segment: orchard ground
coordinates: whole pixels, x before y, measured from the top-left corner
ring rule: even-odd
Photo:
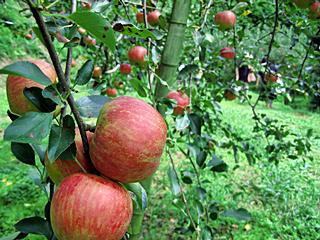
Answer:
[[[249,210],[253,215],[252,221],[246,223],[224,218],[214,224],[224,237],[220,239],[250,239],[318,239],[320,227],[319,197],[320,193],[320,140],[313,140],[313,151],[314,161],[305,163],[299,160],[289,160],[281,162],[278,166],[261,161],[250,167],[243,156],[240,161],[240,168],[233,170],[234,162],[232,153],[224,153],[222,157],[230,166],[228,176],[224,174],[213,176],[211,172],[205,173],[200,178],[214,178],[215,185],[207,186],[210,191],[210,198],[217,200],[231,208],[238,208],[243,207]],[[47,198],[40,188],[35,187],[32,178],[36,169],[31,169],[27,166],[17,161],[10,151],[10,143],[2,140],[3,131],[10,122],[6,114],[8,108],[5,90],[5,77],[1,75],[0,88],[0,133],[1,137],[0,144],[0,207],[0,232],[2,237],[14,231],[13,224],[22,218],[35,215],[43,216],[42,207],[46,203]],[[172,203],[173,199],[167,177],[168,159],[164,156],[154,181],[145,223],[144,239],[180,239],[175,229],[177,220],[185,218]],[[273,109],[265,109],[263,102],[259,106],[259,111],[268,114],[271,118],[275,118],[286,124],[296,133],[304,133],[308,128],[312,128],[315,136],[320,136],[320,119],[318,113],[312,113],[304,109],[303,98],[300,105],[296,110],[284,105],[279,100],[275,102]],[[224,120],[237,127],[237,131],[245,135],[250,135],[254,123],[250,108],[237,101],[228,102],[224,101],[222,104]],[[182,167],[186,160],[181,153],[176,152],[176,165]],[[43,239],[31,234],[27,239]],[[155,201],[162,198],[162,201]]]

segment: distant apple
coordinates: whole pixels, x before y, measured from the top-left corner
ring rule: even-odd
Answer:
[[[158,25],[159,23],[159,18],[161,15],[161,13],[157,10],[156,10],[149,12],[147,15],[147,19],[148,23],[152,26]]]
[[[189,105],[190,104],[190,100],[188,96],[184,93],[177,91],[172,91],[168,93],[167,97],[168,99],[172,99],[176,101],[178,106],[175,107],[174,110],[173,114],[177,116],[178,115],[182,115],[184,113],[185,107]]]
[[[144,64],[145,60],[145,55],[147,55],[147,49],[141,46],[136,46],[134,47],[128,51],[128,58],[131,63],[134,63],[141,66],[142,65]]]
[[[121,64],[120,67],[120,73],[127,75],[130,74],[132,69],[130,64]]]
[[[226,47],[220,50],[220,56],[226,59],[234,59],[235,57],[235,52],[234,48],[230,47]]]
[[[139,23],[144,23],[144,16],[143,12],[138,12],[136,15],[136,21]]]
[[[314,2],[310,7],[310,14],[311,18],[316,19],[320,18],[320,2]]]
[[[107,96],[112,97],[116,97],[117,95],[117,89],[113,88],[107,88],[106,93]]]
[[[97,67],[99,66],[95,67],[94,68],[92,76],[95,78],[100,78],[102,75],[102,71],[101,67]]]
[[[236,23],[236,16],[232,11],[226,10],[228,11],[223,11],[216,14],[214,19],[215,23],[219,28],[219,29],[223,30],[227,30],[234,27]]]
[[[26,38],[24,39],[31,40],[33,38],[32,34],[29,33],[24,36]]]
[[[266,76],[266,80],[270,82],[277,82],[278,78],[279,77],[275,74],[271,73],[267,73]]]

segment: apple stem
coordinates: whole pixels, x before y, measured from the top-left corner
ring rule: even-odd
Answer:
[[[89,145],[85,130],[84,124],[77,107],[73,96],[70,92],[70,88],[62,69],[58,56],[53,44],[49,33],[44,22],[43,18],[39,12],[38,8],[33,4],[31,0],[27,0],[27,4],[28,4],[31,11],[38,26],[44,41],[49,54],[62,87],[62,91],[63,95],[68,95],[67,100],[79,128],[84,148],[84,154],[87,159],[90,159],[89,150]]]

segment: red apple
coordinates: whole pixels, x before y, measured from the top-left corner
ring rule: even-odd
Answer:
[[[75,160],[67,160],[57,159],[53,162],[48,161],[47,154],[46,153],[45,161],[44,161],[46,169],[50,178],[55,184],[59,184],[64,178],[75,173],[83,172],[83,171],[80,166],[79,166]],[[76,128],[75,142],[77,150],[76,154],[76,158],[77,160],[81,165],[88,173],[93,172],[93,167],[90,161],[91,160],[86,159],[84,155],[84,151],[81,137],[80,132],[78,128]],[[88,140],[90,143],[93,135],[94,134],[88,131],[86,132]]]
[[[234,59],[235,57],[235,52],[234,48],[230,47],[226,47],[220,50],[220,56],[226,59]]]
[[[278,78],[278,76],[274,74],[271,73],[267,73],[266,76],[266,80],[270,82],[277,82]]]
[[[168,93],[167,97],[168,99],[172,99],[176,101],[178,106],[175,107],[174,110],[173,114],[177,116],[177,115],[181,115],[184,114],[185,107],[189,105],[190,104],[190,100],[188,96],[185,94],[181,92],[176,91],[172,91]]]
[[[83,239],[108,240],[121,240],[128,228],[133,214],[132,200],[128,191],[118,184],[110,180],[94,175],[81,173],[77,173],[67,177],[63,180],[54,194],[51,205],[50,214],[52,228],[55,235],[59,240],[79,240]]]
[[[147,55],[147,49],[141,46],[136,46],[134,47],[128,51],[128,58],[130,62],[140,65],[143,65],[145,61],[144,57]]]
[[[97,122],[96,130],[90,145],[90,154],[93,164],[100,173],[115,180],[126,183],[140,181],[150,176],[155,172],[159,165],[161,156],[166,142],[167,128],[166,124],[162,117],[152,106],[141,100],[131,97],[123,96],[125,97],[119,97],[110,102],[106,103],[100,112]]]
[[[320,18],[320,2],[314,2],[310,7],[310,14],[311,18],[316,19]]]
[[[231,101],[236,99],[237,96],[235,94],[233,90],[227,89],[224,91],[224,96],[226,99]]]
[[[24,39],[31,40],[33,38],[32,34],[29,33],[24,36],[26,38]]]
[[[300,8],[307,8],[311,5],[312,1],[313,0],[293,0],[294,3]]]
[[[152,26],[158,25],[159,23],[159,18],[161,14],[158,10],[156,10],[149,12],[147,15],[147,19],[148,23]]]
[[[93,73],[93,77],[96,78],[100,78],[102,75],[102,71],[101,67],[94,67]]]
[[[144,16],[143,12],[138,12],[136,15],[136,21],[139,23],[144,23]]]
[[[106,92],[107,96],[112,97],[116,97],[117,95],[117,89],[113,88],[107,88]]]
[[[214,20],[216,25],[222,30],[226,30],[234,27],[236,23],[236,16],[232,11],[226,10],[228,11],[223,11],[216,14]]]
[[[129,64],[121,64],[120,67],[120,71],[121,73],[126,75],[130,74],[132,69],[131,70],[131,65]]]
[[[37,87],[43,89],[45,86],[24,77],[18,76],[9,75],[6,82],[7,97],[10,108],[12,112],[16,114],[21,115],[27,112],[34,111],[40,111],[24,96],[23,91],[26,88]],[[52,65],[42,60],[32,60],[30,62],[38,66],[43,73],[54,83],[56,82],[56,78],[57,76],[55,71]]]

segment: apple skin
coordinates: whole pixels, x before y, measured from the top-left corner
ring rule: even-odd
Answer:
[[[80,166],[79,166],[75,160],[65,160],[57,159],[52,163],[49,161],[46,154],[44,162],[47,171],[49,176],[51,179],[55,184],[59,184],[64,178],[75,173],[83,172],[83,171]],[[76,155],[76,159],[80,162],[82,166],[86,171],[86,172],[90,173],[94,171],[94,169],[91,163],[84,155],[84,151],[81,137],[80,132],[78,128],[76,128],[75,131],[75,142],[77,150]],[[90,143],[93,135],[94,134],[88,131],[86,133],[89,143]]]
[[[310,7],[310,15],[312,19],[316,19],[320,18],[320,2],[314,2]]]
[[[155,26],[159,24],[159,18],[161,15],[161,13],[157,10],[156,10],[149,12],[147,15],[147,19],[148,23],[152,26]]]
[[[302,8],[302,9],[307,8],[311,5],[312,1],[313,0],[293,0],[293,1],[297,7]]]
[[[138,12],[136,15],[136,21],[139,23],[144,23],[144,16],[143,12]]]
[[[235,57],[235,53],[234,48],[230,47],[226,47],[220,50],[220,56],[226,59],[234,59]]]
[[[237,96],[236,96],[232,90],[226,89],[224,92],[224,96],[227,100],[231,101],[235,100]]]
[[[50,216],[53,231],[58,240],[101,240],[121,240],[128,228],[133,214],[132,200],[128,191],[118,184],[110,180],[94,175],[81,173],[77,173],[67,177],[62,181],[53,197],[50,210]]]
[[[176,116],[185,114],[184,113],[185,107],[189,105],[190,104],[190,100],[188,96],[185,94],[181,92],[176,91],[172,91],[168,93],[167,97],[168,99],[172,99],[176,101],[178,106],[175,106],[173,114]]]
[[[157,169],[160,163],[160,159],[166,142],[167,130],[166,124],[161,115],[152,106],[141,100],[131,97],[123,96],[117,98],[110,102],[106,103],[100,112],[97,122],[96,130],[90,145],[90,154],[92,162],[97,170],[103,175],[118,181],[126,183],[140,181],[152,175]]]
[[[134,47],[128,51],[128,58],[131,63],[134,63],[138,65],[143,65],[145,61],[144,57],[147,55],[147,49],[141,46],[136,46]]]
[[[93,74],[91,75],[95,78],[98,78],[102,76],[102,71],[101,67],[94,67]]]
[[[106,92],[107,96],[112,97],[116,97],[117,95],[117,89],[113,88],[107,88]]]
[[[236,22],[236,16],[232,11],[226,10],[228,11],[223,11],[216,14],[214,20],[216,25],[218,25],[219,29],[222,30],[226,30],[230,29],[235,26]]]
[[[29,33],[24,36],[26,38],[24,39],[31,40],[32,40],[33,37],[32,34]]]
[[[266,80],[269,82],[277,82],[278,78],[278,76],[274,74],[270,73],[267,73],[266,76]]]
[[[123,75],[128,75],[130,74],[132,70],[131,65],[126,63],[127,64],[121,64],[120,67],[120,73],[125,74]]]
[[[24,96],[23,91],[26,88],[37,87],[43,89],[46,87],[41,84],[20,76],[9,75],[7,78],[6,85],[7,99],[9,104],[10,110],[14,113],[18,115],[23,115],[24,113],[33,111],[38,112],[39,110]],[[42,60],[31,60],[30,62],[38,66],[43,73],[53,82],[51,83],[56,83],[57,76],[55,71],[52,65]]]

